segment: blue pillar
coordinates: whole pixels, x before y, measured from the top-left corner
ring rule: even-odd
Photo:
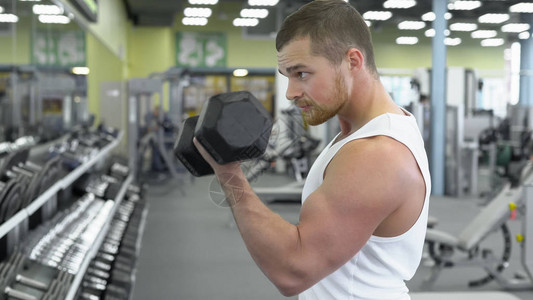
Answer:
[[[430,163],[430,169],[432,180],[432,194],[437,195],[443,195],[445,190],[445,159],[446,97],[445,93],[446,89],[446,47],[444,43],[444,32],[447,27],[447,23],[444,17],[447,10],[447,1],[439,0],[433,0],[433,10],[436,17],[433,23],[433,27],[435,30],[435,35],[432,40],[432,61],[431,84],[431,140]]]
[[[520,62],[520,79],[519,102],[521,106],[533,107],[533,35],[529,38],[524,40],[520,40],[521,49]],[[523,23],[529,23],[531,28],[529,32],[533,32],[533,15],[529,14],[523,14],[522,19]]]

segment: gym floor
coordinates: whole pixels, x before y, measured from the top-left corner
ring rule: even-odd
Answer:
[[[283,299],[297,299],[297,297],[284,298],[258,269],[248,253],[238,231],[232,222],[230,210],[216,205],[211,199],[210,189],[214,177],[192,178],[185,174],[181,182],[173,180],[161,185],[150,185],[146,196],[149,207],[136,274],[133,295],[133,300],[155,299],[219,299],[223,300],[246,299],[262,300]],[[459,233],[464,227],[482,208],[480,199],[472,198],[461,199],[444,197],[431,197],[430,214],[438,219],[437,228],[453,234]],[[444,270],[432,288],[431,292],[470,291],[502,291],[501,287],[494,282],[478,288],[468,288],[467,281],[483,277],[485,273],[478,267],[463,267]],[[269,203],[271,208],[291,223],[297,223],[300,205],[296,203]],[[407,283],[411,292],[429,291],[421,286],[423,280],[429,273],[429,263],[424,259],[414,278]],[[288,178],[283,176],[264,174],[251,185],[260,186],[279,186],[292,181]],[[503,273],[510,277],[520,270],[520,252],[518,244],[513,241],[511,265]],[[501,235],[496,235],[483,244],[494,249],[496,256],[501,246]],[[533,289],[521,291],[504,291],[524,300],[533,298]],[[519,232],[520,223],[516,221],[510,224],[512,236]],[[477,300],[474,296],[469,300]]]

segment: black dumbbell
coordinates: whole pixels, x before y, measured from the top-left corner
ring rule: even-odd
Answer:
[[[197,150],[192,141],[194,136],[217,162],[222,164],[256,158],[262,155],[266,149],[273,125],[272,118],[261,103],[249,92],[244,91],[219,94],[211,97],[203,107],[199,116],[186,119],[181,129],[174,147],[174,154],[194,176],[212,175],[213,171]]]

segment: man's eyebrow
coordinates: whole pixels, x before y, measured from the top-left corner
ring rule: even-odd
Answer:
[[[291,74],[290,73],[295,71],[301,68],[303,68],[306,66],[302,64],[297,64],[293,66],[290,66],[285,69],[287,74]],[[283,74],[279,68],[278,71],[278,72],[283,75]]]

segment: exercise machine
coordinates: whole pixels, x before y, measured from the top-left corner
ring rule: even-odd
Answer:
[[[428,247],[429,257],[433,262],[430,275],[424,282],[424,288],[431,288],[436,281],[441,271],[447,268],[458,267],[469,267],[476,266],[483,269],[488,273],[485,277],[470,281],[469,286],[474,287],[483,285],[493,280],[506,289],[524,289],[533,287],[533,162],[526,162],[524,167],[520,171],[516,181],[508,182],[494,199],[457,235],[453,235],[449,233],[428,227],[425,241]],[[517,278],[505,278],[502,273],[508,266],[511,254],[511,235],[507,224],[508,220],[517,215],[522,221],[522,234],[517,239],[521,244],[521,259],[526,275],[517,276]],[[497,257],[490,248],[481,247],[482,242],[499,231],[503,238],[503,252]]]
[[[130,159],[130,168],[137,179],[141,175],[143,168],[143,161],[145,153],[150,146],[152,150],[152,157],[159,156],[172,178],[177,178],[176,164],[165,144],[165,134],[163,124],[165,120],[162,101],[163,97],[163,85],[161,79],[151,78],[133,78],[128,81],[128,151]],[[158,93],[160,101],[153,113],[153,98]],[[151,120],[156,124],[155,129],[149,129]],[[148,118],[144,117],[151,116]]]

